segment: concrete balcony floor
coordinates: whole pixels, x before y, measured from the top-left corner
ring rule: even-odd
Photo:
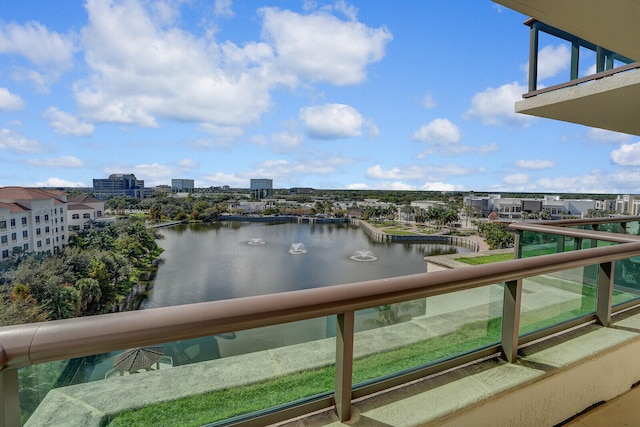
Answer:
[[[610,401],[594,407],[587,411],[576,416],[562,425],[564,427],[600,427],[605,426],[612,427],[637,426],[640,418],[640,387],[635,387],[626,393]]]

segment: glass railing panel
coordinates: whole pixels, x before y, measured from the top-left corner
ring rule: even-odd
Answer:
[[[640,222],[636,221],[631,221],[626,224],[626,234],[635,235],[640,235]]]
[[[606,223],[602,224],[599,224],[598,229],[598,231],[616,233],[624,233],[624,229],[622,228],[621,224],[617,223]]]
[[[522,258],[526,258],[536,256],[552,254],[558,253],[558,244],[560,236],[553,234],[533,232],[526,230],[522,232]]]
[[[137,348],[128,353],[122,351],[33,366],[19,370],[21,403],[24,421],[31,416],[30,425],[45,425],[44,421],[59,420],[58,425],[69,425],[85,416],[95,417],[95,410],[106,414],[99,424],[113,426],[152,426],[165,425],[198,426],[237,417],[256,415],[290,403],[321,396],[328,396],[334,389],[335,339],[335,317],[324,317],[304,321],[225,334]]]
[[[615,261],[614,270],[613,305],[620,304],[635,299],[640,298],[640,257],[634,257]]]
[[[521,313],[519,334],[524,335],[538,331],[560,323],[584,316],[595,312],[596,284],[594,278],[584,273],[586,268],[577,268],[525,278],[523,281]]]
[[[359,330],[355,334],[354,351],[353,381],[355,386],[378,379],[395,375],[477,350],[498,343],[500,339],[504,284],[498,284],[433,297],[360,311],[356,313],[356,326]]]

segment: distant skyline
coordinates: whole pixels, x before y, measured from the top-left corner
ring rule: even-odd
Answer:
[[[114,173],[133,173],[148,186],[170,185],[172,178],[194,179],[196,187],[223,186],[248,188],[250,178],[272,178],[274,188],[362,189],[499,192],[640,193],[640,137],[515,114],[513,105],[527,90],[528,28],[522,24],[528,18],[487,0],[460,2],[420,0],[393,2],[379,0],[341,1],[124,0],[54,1],[0,2],[0,186],[91,187],[93,178],[105,178]],[[568,80],[570,49],[565,41],[542,37],[539,74],[542,86]],[[587,54],[580,61],[596,61]]]

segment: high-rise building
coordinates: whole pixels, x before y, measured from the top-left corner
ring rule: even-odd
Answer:
[[[192,192],[194,189],[194,180],[192,179],[172,179],[171,182],[171,187],[172,191],[177,192]]]
[[[255,199],[259,199],[268,198],[273,196],[273,179],[250,179],[250,189],[251,197]]]
[[[144,180],[138,180],[134,174],[112,174],[106,179],[93,179],[93,193],[94,197],[103,199],[114,196],[124,196],[134,198],[140,198],[150,197],[153,193],[153,189],[144,187]]]

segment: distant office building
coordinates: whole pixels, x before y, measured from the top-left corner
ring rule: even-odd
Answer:
[[[171,182],[172,191],[179,192],[193,192],[194,188],[194,180],[192,179],[172,179]]]
[[[66,194],[60,192],[20,187],[0,187],[0,261],[5,260],[15,253],[24,252],[53,252],[67,244],[68,228],[66,219],[67,213],[67,199]]]
[[[103,199],[114,196],[115,197],[122,196],[141,199],[146,197],[150,197],[153,193],[153,188],[144,188],[144,180],[138,180],[134,174],[111,174],[108,179],[93,179],[93,193],[94,197]]]
[[[250,191],[251,197],[255,199],[259,199],[268,198],[273,196],[273,179],[250,179]]]
[[[314,189],[310,187],[292,187],[294,188],[290,188],[290,194],[312,194],[314,191]]]

